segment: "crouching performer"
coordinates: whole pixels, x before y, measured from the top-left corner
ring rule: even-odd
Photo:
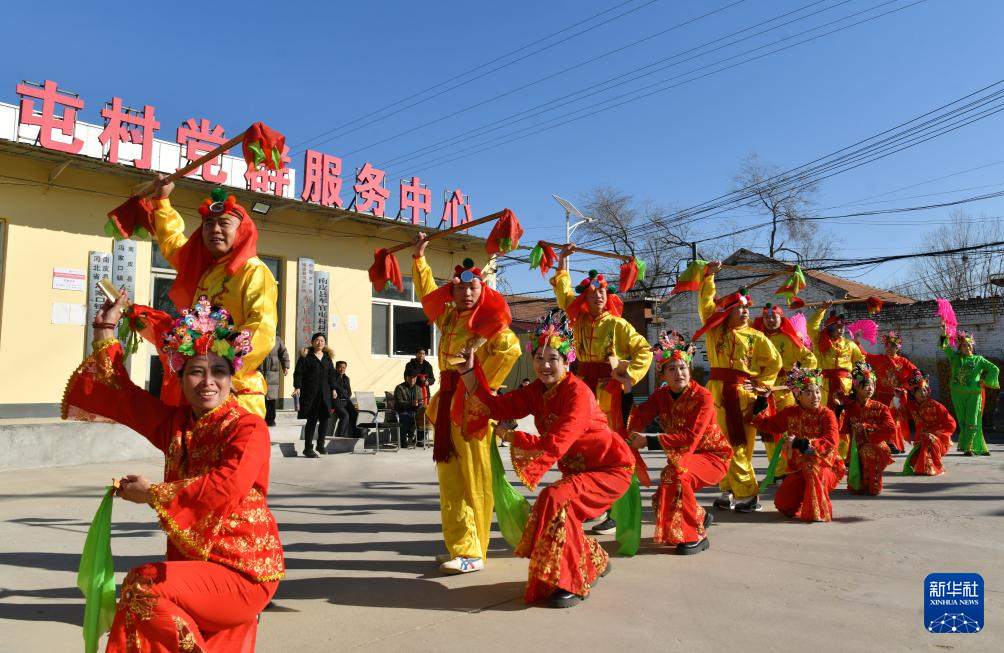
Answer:
[[[699,553],[710,547],[706,532],[713,518],[697,501],[695,493],[699,488],[719,483],[726,474],[733,451],[717,422],[714,399],[710,392],[691,379],[690,368],[695,347],[677,333],[667,334],[663,331],[657,344],[652,347],[658,372],[665,385],[654,391],[644,403],[633,411],[629,423],[631,443],[636,449],[647,446],[651,440],[657,441],[667,456],[667,464],[661,474],[661,484],[653,496],[653,508],[656,517],[654,542],[675,546],[676,552],[683,555]],[[657,419],[660,432],[656,435],[647,435],[641,431]]]
[[[120,479],[117,495],[131,502],[150,505],[168,536],[166,562],[146,563],[129,571],[123,582],[120,601],[111,628],[107,651],[215,651],[236,653],[254,650],[258,614],[267,606],[284,574],[284,560],[276,523],[266,503],[271,452],[269,431],[263,419],[242,407],[234,390],[234,375],[251,349],[251,338],[247,330],[235,331],[225,309],[213,309],[205,297],[184,312],[171,330],[163,333],[161,351],[170,363],[168,373],[178,376],[186,405],[170,406],[132,383],[123,365],[123,351],[115,336],[115,326],[128,304],[124,296],[104,304],[94,322],[94,352],[77,369],[68,382],[62,406],[63,419],[118,422],[140,433],[165,454],[164,481],[156,484],[136,474]]]
[[[457,367],[468,389],[495,419],[506,420],[499,428],[503,441],[510,442],[513,467],[523,483],[532,491],[555,462],[563,477],[544,489],[536,501],[514,555],[529,559],[529,577],[524,599],[529,603],[545,600],[553,608],[571,607],[585,599],[599,578],[609,571],[609,557],[594,538],[584,535],[582,521],[599,516],[629,489],[634,468],[634,456],[623,437],[612,431],[590,388],[567,370],[575,355],[572,333],[562,312],[557,309],[539,321],[530,342],[536,381],[498,397],[488,391],[480,366],[471,352],[465,352],[465,362]],[[539,436],[515,430],[514,420],[533,415]]]
[[[839,439],[837,421],[833,411],[821,404],[823,372],[818,369],[810,370],[797,367],[789,372],[786,383],[799,402],[769,417],[760,412],[753,420],[757,428],[768,433],[787,433],[786,438],[782,441],[789,471],[774,498],[775,507],[788,517],[796,517],[806,522],[832,521],[832,507],[829,495],[845,474],[845,465],[837,450]],[[762,411],[767,405],[766,395],[756,401],[755,412]]]

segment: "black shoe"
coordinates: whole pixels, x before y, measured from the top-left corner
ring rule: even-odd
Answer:
[[[703,526],[706,531],[710,526],[714,524],[714,517],[709,511],[705,511],[705,515],[703,521]]]
[[[274,422],[266,422],[266,425],[270,427],[275,427],[276,425],[277,424],[273,421]]]
[[[308,458],[317,458],[320,456],[319,455],[316,451],[312,450],[305,450],[303,453],[304,456]]]
[[[706,537],[698,542],[682,543],[677,545],[676,549],[677,555],[691,555],[699,553],[706,550],[710,547],[709,539]]]
[[[758,496],[755,495],[744,499],[736,501],[734,510],[739,513],[749,513],[762,511],[762,506],[758,500]]]
[[[967,451],[962,454],[966,457],[970,457],[974,456],[974,452],[972,451]]]
[[[321,455],[327,455],[326,448],[322,445],[321,445],[317,447],[316,452]]]
[[[609,560],[608,563],[604,570],[596,577],[590,587],[593,588],[597,586],[601,578],[609,574],[612,568],[612,564]]]
[[[583,601],[583,597],[560,589],[552,594],[548,599],[548,606],[555,608],[567,608],[572,607]]]
[[[616,532],[616,522],[609,517],[599,524],[591,528],[591,533],[599,535],[608,535]]]

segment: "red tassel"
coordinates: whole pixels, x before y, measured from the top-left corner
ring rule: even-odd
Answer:
[[[266,169],[277,170],[281,167],[281,157],[285,147],[285,136],[261,122],[255,122],[245,132],[242,144],[242,150],[244,158],[250,170],[256,170],[260,165],[264,165]],[[256,145],[261,149],[259,154],[252,149],[251,145]],[[260,159],[263,154],[265,159]]]
[[[543,256],[542,256],[540,264],[540,270],[543,278],[553,266],[557,260],[557,255],[550,245],[542,245]]]
[[[508,209],[504,209],[502,215],[498,220],[492,230],[486,243],[486,251],[489,255],[496,254],[505,254],[517,248],[524,231],[514,213]]]
[[[368,271],[369,278],[374,287],[378,292],[384,289],[388,281],[392,283],[397,287],[399,292],[403,292],[403,280],[401,270],[394,254],[385,249],[377,249],[374,254],[374,262]]]
[[[107,214],[109,218],[123,238],[130,238],[133,234],[137,227],[142,227],[151,235],[155,233],[152,217],[153,211],[153,205],[147,198],[138,196],[131,196],[128,200]]]
[[[800,297],[795,297],[789,301],[789,308],[792,310],[796,310],[804,307],[805,303]]]
[[[870,315],[876,315],[880,313],[884,304],[883,300],[877,297],[869,297],[867,301],[867,310]]]
[[[618,291],[623,292],[630,291],[634,286],[637,280],[639,270],[634,258],[620,265],[620,275]]]

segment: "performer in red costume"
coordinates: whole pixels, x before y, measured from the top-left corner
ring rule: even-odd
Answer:
[[[896,424],[896,429],[891,440],[891,444],[896,453],[902,453],[906,448],[905,443],[910,440],[907,404],[907,392],[906,383],[918,370],[908,359],[900,354],[902,347],[902,338],[896,331],[892,330],[882,336],[885,351],[884,355],[864,352],[866,360],[873,368],[877,378],[877,383],[874,395],[874,399],[890,407],[892,416]]]
[[[698,504],[695,494],[696,489],[719,483],[727,472],[732,449],[716,421],[714,399],[710,392],[691,379],[690,368],[695,347],[678,333],[667,334],[663,332],[658,343],[653,346],[654,361],[664,385],[651,394],[646,401],[632,412],[629,427],[632,447],[641,448],[656,440],[667,456],[667,464],[661,474],[661,484],[653,496],[653,507],[656,520],[654,542],[673,545],[679,555],[695,554],[710,548],[706,531],[713,519],[711,514]],[[653,436],[640,431],[657,419],[661,433]]]
[[[874,495],[880,494],[883,486],[883,470],[894,462],[887,443],[893,436],[896,426],[888,406],[871,398],[875,392],[877,380],[874,370],[868,363],[856,362],[851,373],[852,389],[849,400],[845,401],[845,407],[840,420],[840,433],[853,440],[857,448],[861,471],[861,487],[850,487],[850,478],[848,488],[852,492]]]
[[[796,517],[806,522],[827,522],[832,520],[832,506],[829,495],[843,477],[846,468],[837,451],[839,439],[836,418],[832,410],[822,405],[822,370],[809,370],[796,366],[787,376],[786,384],[796,396],[798,403],[770,417],[762,413],[768,404],[764,389],[753,410],[761,412],[752,419],[757,429],[770,433],[787,433],[782,443],[788,464],[788,473],[774,498],[775,507],[788,517]]]
[[[530,559],[525,599],[529,603],[546,599],[553,608],[573,607],[587,596],[599,577],[609,572],[609,557],[594,538],[584,535],[582,521],[600,515],[630,487],[635,457],[622,436],[612,431],[589,386],[568,371],[568,364],[576,359],[572,335],[562,311],[556,309],[538,323],[530,342],[536,381],[500,396],[492,395],[472,351],[462,352],[467,360],[457,368],[469,393],[474,394],[493,419],[508,421],[499,425],[502,439],[511,443],[512,465],[523,483],[532,491],[555,462],[563,477],[543,490],[534,505],[515,555]],[[514,420],[533,415],[539,436],[515,430]]]
[[[918,370],[906,383],[912,398],[907,410],[915,425],[914,448],[909,452],[903,471],[904,475],[922,475],[937,476],[944,473],[942,458],[951,447],[951,437],[958,425],[946,407],[930,397],[929,377]]]
[[[284,561],[276,523],[266,503],[271,452],[269,431],[262,418],[241,407],[233,390],[234,375],[252,348],[249,331],[234,332],[227,309],[212,309],[204,296],[191,311],[187,308],[171,330],[163,333],[163,349],[171,373],[178,376],[186,405],[171,407],[132,383],[123,364],[123,351],[115,336],[115,325],[129,304],[123,295],[116,303],[105,302],[94,323],[94,353],[80,365],[68,382],[62,406],[63,419],[118,422],[140,433],[165,454],[164,482],[152,483],[139,474],[122,477],[117,495],[129,501],[151,505],[168,537],[166,562],[148,563],[132,569],[125,577],[106,651],[117,652],[214,651],[240,653],[254,649],[258,616],[272,597],[284,572]]]

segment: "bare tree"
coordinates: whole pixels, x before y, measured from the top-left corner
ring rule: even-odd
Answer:
[[[1004,289],[993,284],[991,280],[1004,278],[1004,256],[998,246],[950,255],[919,258],[910,268],[911,277],[898,287],[904,293],[917,298],[932,298],[939,297],[955,300],[1004,295]],[[918,251],[937,251],[978,246],[984,244],[1004,241],[1004,222],[999,218],[986,217],[974,218],[962,210],[956,209],[950,216],[950,222],[926,233]]]
[[[736,189],[754,197],[745,205],[770,219],[766,251],[769,256],[776,257],[785,252],[794,253],[801,261],[808,263],[830,257],[834,249],[834,237],[818,227],[817,223],[811,219],[811,209],[818,191],[818,184],[804,175],[782,175],[782,170],[775,166],[762,162],[755,153],[744,159],[736,180]]]
[[[646,295],[659,296],[666,294],[673,283],[680,266],[690,259],[691,252],[685,228],[678,225],[686,219],[686,215],[645,202],[639,202],[631,195],[606,186],[597,186],[580,201],[585,213],[594,219],[580,228],[585,238],[572,238],[585,245],[601,249],[605,248],[616,253],[635,256],[646,261],[647,267],[646,278],[634,287],[637,291]]]

